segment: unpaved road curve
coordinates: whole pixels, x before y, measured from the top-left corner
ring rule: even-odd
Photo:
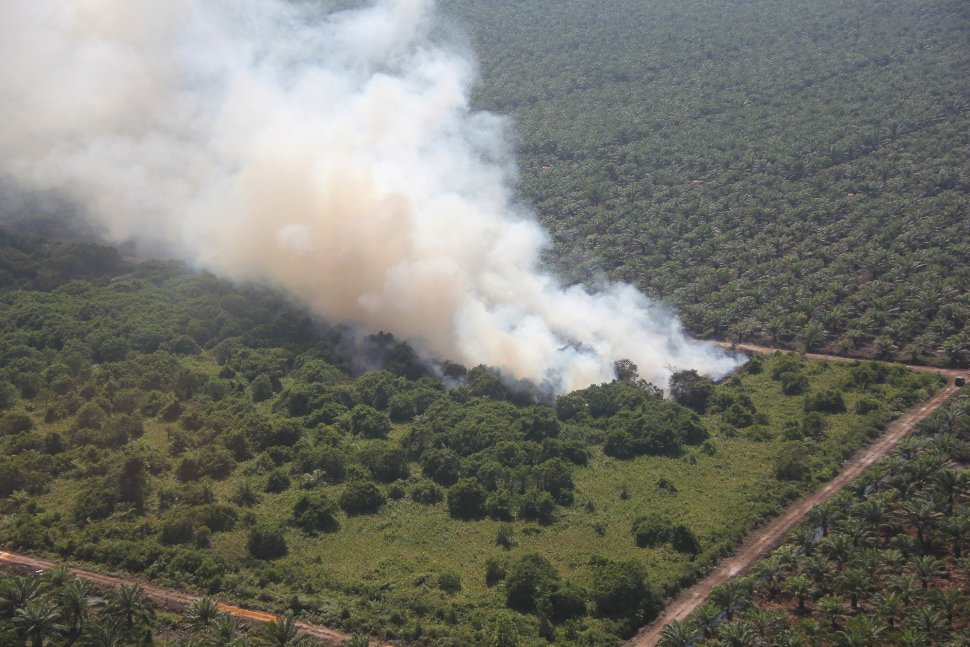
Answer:
[[[864,448],[844,464],[839,474],[817,490],[789,506],[780,516],[766,526],[754,532],[735,554],[721,561],[712,572],[689,588],[684,590],[669,604],[655,621],[640,629],[636,636],[627,643],[627,647],[652,647],[658,643],[663,626],[674,620],[682,621],[703,603],[712,589],[743,573],[768,552],[779,545],[785,534],[803,519],[812,508],[832,497],[870,466],[885,456],[922,420],[931,414],[961,390],[953,384],[952,377],[967,374],[965,370],[938,369],[920,366],[907,366],[913,370],[939,373],[949,378],[949,384],[932,399],[917,406],[891,423],[884,434],[872,444]],[[756,354],[773,354],[776,349],[745,344],[723,345]],[[847,362],[857,360],[834,356],[806,354],[807,359]]]
[[[68,568],[69,572],[76,577],[104,587],[118,588],[123,584],[131,585],[140,584],[146,596],[162,606],[180,609],[186,609],[201,598],[197,596],[159,587],[137,580],[117,577],[79,568]],[[24,568],[31,572],[46,571],[56,568],[58,564],[54,562],[16,553],[0,552],[0,563]],[[352,636],[337,630],[298,621],[296,624],[300,635],[308,636],[332,645],[338,645]],[[228,604],[218,603],[219,609],[233,616],[249,622],[259,623],[276,621],[278,616],[260,611],[246,609]]]
[[[777,352],[790,353],[795,351],[774,348],[744,343],[715,342],[717,345],[730,350],[737,350],[760,355],[769,355]],[[950,369],[919,365],[905,365],[907,369],[920,372],[931,372],[940,374],[952,379],[967,374],[967,369]],[[804,353],[805,359],[846,363],[870,361],[865,359],[813,353]]]

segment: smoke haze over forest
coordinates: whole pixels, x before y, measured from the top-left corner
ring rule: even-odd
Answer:
[[[564,287],[539,264],[548,237],[513,193],[516,176],[505,119],[468,106],[476,67],[464,47],[439,34],[446,32],[430,0],[383,0],[363,9],[324,14],[304,4],[269,0],[202,1],[198,0],[39,0],[6,6],[0,34],[0,144],[5,152],[0,174],[29,191],[54,191],[78,203],[84,215],[111,243],[133,243],[144,252],[170,254],[231,279],[258,282],[282,288],[332,322],[358,322],[370,331],[389,330],[426,355],[495,366],[513,377],[548,383],[558,392],[612,379],[615,359],[633,359],[645,379],[664,385],[671,371],[691,368],[716,376],[729,372],[738,362],[712,345],[689,341],[673,313],[626,284]]]

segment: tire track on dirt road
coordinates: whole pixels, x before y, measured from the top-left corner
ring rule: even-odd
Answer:
[[[818,489],[792,504],[769,524],[753,532],[744,542],[735,554],[720,561],[713,571],[690,587],[681,591],[654,621],[640,629],[634,637],[626,643],[627,647],[652,647],[657,644],[664,626],[673,621],[683,621],[705,601],[712,589],[745,572],[758,560],[780,544],[785,535],[806,516],[812,508],[826,501],[840,491],[869,467],[884,457],[920,422],[942,406],[961,390],[953,384],[953,378],[967,374],[965,370],[943,369],[921,366],[906,366],[913,370],[938,373],[948,378],[948,384],[933,398],[916,406],[891,423],[879,438],[845,462],[837,475]],[[747,344],[719,345],[756,354],[772,354],[776,349]],[[858,361],[853,358],[806,353],[806,359],[846,362]]]

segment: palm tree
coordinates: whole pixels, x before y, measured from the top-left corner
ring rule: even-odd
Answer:
[[[297,639],[298,628],[293,616],[290,614],[278,618],[274,621],[265,623],[264,626],[267,638],[270,644],[274,647],[295,647],[308,644],[305,640]]]
[[[808,645],[815,645],[821,643],[826,635],[830,633],[828,626],[821,623],[816,619],[811,617],[805,617],[796,621],[793,628],[796,636],[805,638],[804,642]]]
[[[235,620],[227,613],[219,613],[212,623],[212,637],[219,644],[229,645],[237,638],[238,632],[238,626]]]
[[[966,599],[960,590],[952,588],[945,588],[941,589],[935,589],[930,593],[930,598],[935,606],[946,615],[948,627],[952,627],[954,615],[956,611],[965,605]]]
[[[709,639],[713,637],[715,629],[719,620],[720,611],[714,606],[710,604],[704,604],[695,611],[694,616],[703,634],[704,639]]]
[[[85,647],[122,647],[126,642],[126,631],[124,627],[123,622],[119,617],[108,621],[89,624],[84,636],[84,643]]]
[[[846,647],[867,647],[877,644],[879,636],[885,632],[886,626],[877,620],[865,615],[861,615],[852,618],[847,624],[846,629],[836,632],[836,641],[838,645]]]
[[[852,566],[865,572],[871,578],[875,578],[884,566],[883,560],[884,556],[883,552],[878,549],[870,548],[861,551],[857,553],[852,561]]]
[[[773,601],[780,592],[780,583],[783,577],[783,568],[779,560],[773,555],[761,561],[755,568],[754,576],[762,580],[767,589],[767,596],[768,600]]]
[[[797,610],[802,613],[806,610],[805,603],[806,599],[811,592],[812,586],[810,581],[806,575],[798,574],[785,579],[784,588],[788,595],[792,597],[797,598],[798,602]]]
[[[947,503],[946,512],[947,515],[952,514],[955,499],[967,490],[968,486],[968,478],[966,473],[952,469],[942,469],[934,475],[933,480],[934,484],[939,492],[945,497]]]
[[[970,514],[966,513],[965,506],[957,509],[956,513],[946,518],[940,526],[939,533],[951,543],[954,558],[958,560],[962,558],[962,548],[964,544],[970,536]]]
[[[7,580],[7,584],[3,590],[3,598],[5,615],[9,617],[13,615],[17,609],[21,608],[37,598],[40,593],[40,582],[36,578],[25,576],[19,576]]]
[[[53,568],[45,574],[45,578],[50,585],[54,587],[58,587],[67,582],[70,575],[69,570],[64,565],[60,565]]]
[[[710,601],[720,609],[725,615],[728,622],[732,621],[734,612],[747,606],[750,602],[750,593],[740,580],[732,580],[713,589],[709,596]]]
[[[675,620],[664,626],[661,632],[660,639],[658,643],[658,647],[688,647],[696,642],[699,636],[699,630],[687,622],[681,622]]]
[[[826,331],[822,324],[814,320],[810,320],[799,332],[798,337],[802,342],[804,351],[811,351],[824,339]]]
[[[232,499],[235,503],[244,507],[249,507],[259,502],[261,497],[250,479],[243,479],[238,485],[235,493]]]
[[[841,513],[837,506],[830,500],[815,507],[809,512],[808,517],[809,521],[816,527],[821,528],[823,537],[827,537],[829,528],[835,521],[841,517]]]
[[[803,551],[804,555],[809,556],[813,554],[817,540],[817,532],[816,528],[810,525],[802,525],[797,528],[793,534],[794,540],[799,548]]]
[[[787,615],[777,610],[764,609],[755,607],[745,613],[744,619],[750,623],[760,637],[766,641],[781,630],[787,623]]]
[[[906,623],[908,627],[927,636],[932,640],[938,638],[942,632],[943,623],[943,618],[934,610],[926,606],[920,606],[915,609],[915,611],[906,618]]]
[[[860,519],[856,518],[848,518],[840,525],[840,532],[850,538],[853,547],[868,546],[873,538],[873,533],[867,523]]]
[[[197,629],[207,629],[212,622],[218,617],[219,613],[218,606],[211,597],[206,596],[195,601],[190,607],[185,617],[193,627]]]
[[[340,645],[340,647],[369,647],[370,642],[366,637],[362,635],[354,634],[352,637],[344,641]]]
[[[57,623],[60,616],[55,603],[41,599],[35,599],[18,609],[13,619],[14,626],[30,639],[32,647],[43,647],[44,638],[56,634],[61,628]]]
[[[126,632],[130,635],[137,625],[142,624],[150,629],[154,621],[154,613],[145,597],[141,585],[137,583],[131,586],[122,584],[109,603],[109,612],[117,616],[122,620]]]
[[[91,605],[92,587],[86,580],[75,579],[61,590],[59,598],[63,618],[66,622],[67,637],[69,638],[69,644],[73,644],[83,632],[89,609]]]
[[[934,576],[942,574],[944,571],[942,564],[937,560],[930,556],[920,556],[912,559],[910,563],[914,573],[921,583],[922,589],[927,589],[929,582]]]
[[[815,555],[808,558],[803,562],[802,571],[816,586],[823,593],[827,592],[832,570],[830,565],[826,559],[820,555]]]
[[[845,612],[842,605],[842,601],[837,595],[826,595],[818,600],[816,606],[821,614],[830,624],[833,629],[837,629],[841,620],[845,617]]]
[[[900,512],[906,520],[916,531],[918,540],[921,546],[926,547],[926,530],[930,529],[939,515],[933,507],[932,503],[923,498],[919,498],[906,502],[902,507]]]
[[[912,576],[903,574],[889,577],[886,581],[885,588],[890,592],[894,593],[900,597],[904,604],[909,604],[915,590],[915,580]]]
[[[900,550],[893,549],[881,550],[883,570],[895,573],[898,573],[900,568],[906,564],[906,559]]]
[[[930,638],[924,633],[918,630],[911,628],[907,628],[894,634],[893,638],[895,644],[901,647],[929,647],[930,643]]]
[[[959,418],[967,412],[967,405],[963,402],[958,402],[946,407],[938,410],[940,416],[942,420],[942,427],[939,431],[952,431],[955,424]]]
[[[873,599],[873,606],[878,611],[879,615],[887,621],[890,629],[895,628],[895,621],[902,617],[904,609],[904,603],[902,598],[899,594],[889,591],[876,595]]]
[[[790,572],[794,570],[798,564],[799,560],[805,553],[801,546],[793,544],[785,544],[774,551],[773,556],[781,567],[785,570]]]
[[[909,535],[904,533],[900,533],[893,538],[892,545],[904,555],[904,557],[908,557],[916,552],[917,543],[915,539]]]
[[[753,647],[758,642],[758,635],[748,622],[742,620],[725,622],[718,630],[719,644],[729,647]]]
[[[874,496],[864,501],[857,506],[855,514],[867,524],[872,531],[882,536],[884,545],[888,538],[892,533],[892,527],[888,524],[889,518],[889,505],[884,496]]]
[[[841,533],[837,533],[822,541],[819,546],[819,551],[830,560],[835,562],[839,570],[842,571],[850,559],[853,551],[851,539],[847,536]]]
[[[871,580],[864,572],[858,569],[852,568],[846,570],[839,574],[836,581],[837,588],[845,594],[849,595],[851,608],[854,610],[858,610],[858,600],[860,596],[865,594],[869,589]]]

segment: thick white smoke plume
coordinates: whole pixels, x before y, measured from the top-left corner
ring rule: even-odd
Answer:
[[[372,332],[382,328],[411,341],[421,352],[470,364],[487,363],[519,378],[549,382],[560,392],[611,379],[616,358],[629,358],[639,365],[642,377],[663,385],[674,367],[718,375],[732,370],[737,362],[712,346],[687,340],[677,319],[629,286],[614,283],[593,294],[580,286],[566,289],[537,267],[547,236],[516,204],[512,190],[514,171],[501,117],[469,109],[468,96],[474,70],[469,58],[437,37],[433,0],[382,0],[363,9],[326,13],[321,2],[266,0],[12,0],[4,3],[0,32],[0,174],[31,190],[55,190],[78,202],[108,240],[172,254],[231,279],[265,282],[283,288],[333,322],[359,322]]]

